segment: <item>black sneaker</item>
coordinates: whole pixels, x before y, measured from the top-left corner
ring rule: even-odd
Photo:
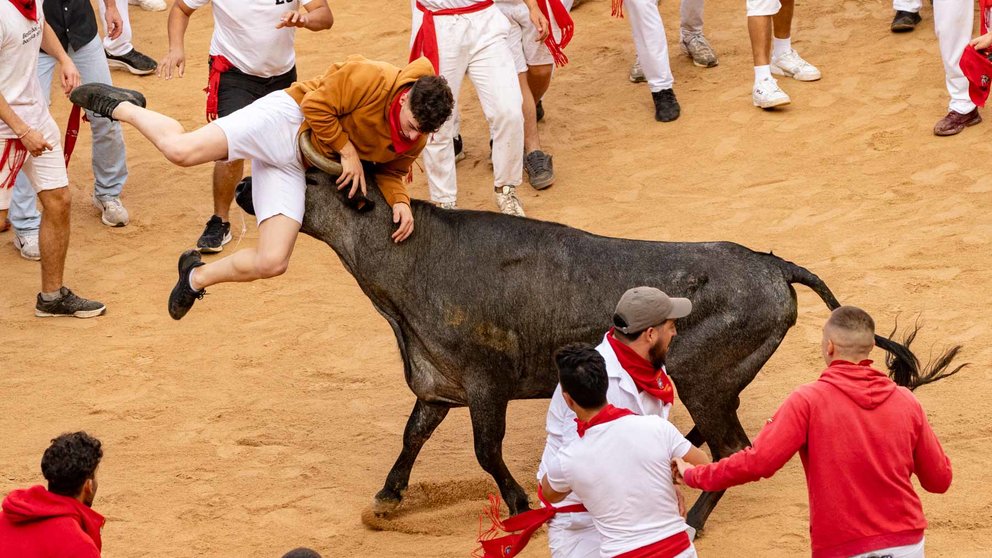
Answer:
[[[905,11],[896,11],[895,15],[890,27],[891,31],[896,33],[900,33],[913,31],[921,20],[921,16],[917,13]]]
[[[524,164],[530,184],[537,190],[542,190],[548,188],[553,184],[555,179],[553,169],[552,157],[539,150],[535,150],[526,155]]]
[[[178,266],[179,278],[169,297],[168,308],[169,314],[175,321],[183,318],[197,300],[202,299],[205,294],[205,288],[195,292],[191,287],[189,280],[192,270],[203,265],[200,253],[196,250],[187,250],[179,258]]]
[[[40,293],[38,293],[35,313],[36,317],[66,317],[89,318],[98,316],[104,313],[106,309],[105,305],[99,302],[82,298],[76,295],[69,289],[64,286],[60,288],[61,297],[52,301],[45,301]]]
[[[208,221],[203,232],[196,245],[198,250],[202,253],[217,253],[222,251],[224,245],[231,241],[230,223],[223,221],[218,215],[213,215]]]
[[[456,162],[463,160],[466,156],[463,149],[463,142],[462,138],[459,133],[453,139],[453,143],[455,158]]]
[[[123,55],[117,56],[106,53],[106,57],[108,61],[108,66],[113,69],[120,69],[125,70],[135,75],[147,75],[153,73],[157,67],[156,61],[133,48]]]
[[[668,122],[676,120],[680,115],[680,106],[674,93],[673,89],[669,88],[656,92],[652,92],[652,95],[655,108],[655,117],[657,121],[664,122]]]
[[[538,100],[536,104],[536,121],[541,122],[545,114],[542,103],[543,100]]]
[[[236,187],[235,194],[235,200],[239,207],[241,207],[247,214],[254,216],[255,214],[252,195],[252,178],[250,175],[243,178]]]
[[[100,83],[88,83],[79,86],[71,92],[70,97],[71,102],[100,116],[113,120],[112,113],[119,104],[126,101],[141,107],[146,107],[146,99],[140,92]]]

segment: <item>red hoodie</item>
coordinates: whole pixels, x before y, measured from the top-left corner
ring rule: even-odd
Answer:
[[[817,381],[796,388],[761,431],[750,447],[712,464],[694,467],[685,474],[686,485],[713,492],[762,478],[769,478],[798,451],[807,477],[812,553],[814,558],[844,557],[891,547],[919,543],[927,525],[920,500],[910,478],[915,472],[924,490],[941,494],[949,488],[952,476],[950,464],[928,422],[922,407],[909,390],[899,386],[865,361],[859,364],[834,360]]]
[[[100,530],[106,521],[103,517],[76,499],[51,493],[42,486],[35,486],[29,489],[13,491],[4,499],[0,516],[0,558],[99,558],[101,547]]]

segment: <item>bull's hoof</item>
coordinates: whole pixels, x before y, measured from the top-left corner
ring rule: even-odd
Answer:
[[[402,502],[402,496],[390,491],[383,489],[375,496],[371,508],[374,515],[378,517],[382,517],[390,515],[394,513]]]

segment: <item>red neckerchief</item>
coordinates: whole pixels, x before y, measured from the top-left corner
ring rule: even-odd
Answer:
[[[402,128],[400,120],[400,115],[402,108],[402,100],[409,94],[410,88],[396,95],[390,106],[389,115],[390,134],[394,149],[397,154],[405,153],[418,142],[409,140],[401,133]]]
[[[11,3],[24,17],[33,22],[38,22],[38,13],[36,7],[36,0],[10,0]]]
[[[623,417],[636,414],[628,409],[615,407],[611,404],[607,404],[604,408],[587,422],[582,421],[578,418],[574,419],[576,423],[579,437],[583,437],[585,433],[588,429],[598,425],[613,421]]]
[[[538,5],[545,18],[549,20],[549,26],[551,21],[551,15],[549,15],[549,6],[555,22],[561,31],[561,39],[556,42],[553,31],[549,31],[548,37],[546,38],[545,43],[553,57],[556,66],[562,67],[569,61],[563,50],[569,43],[572,38],[574,31],[574,22],[560,0],[539,0]]]
[[[459,15],[477,12],[494,5],[493,0],[485,0],[460,8],[455,8],[430,11],[418,1],[415,6],[423,13],[423,19],[412,44],[409,63],[422,56],[427,57],[432,63],[435,73],[439,73],[439,54],[434,20],[435,16]]]
[[[538,528],[559,513],[571,513],[587,511],[583,504],[576,504],[555,508],[544,498],[542,489],[539,483],[538,496],[544,507],[519,513],[504,520],[499,519],[500,501],[498,496],[489,494],[490,507],[484,509],[480,521],[480,532],[483,518],[489,518],[493,525],[486,531],[480,533],[478,541],[482,547],[472,555],[481,558],[510,558],[522,551]],[[503,536],[495,537],[501,532],[508,533]]]
[[[218,95],[220,79],[221,74],[231,70],[235,66],[227,59],[221,55],[214,55],[210,57],[208,85],[204,90],[207,94],[206,111],[206,118],[209,123],[218,118]]]
[[[649,362],[629,347],[614,338],[614,328],[611,328],[607,334],[607,339],[618,359],[621,366],[632,378],[639,390],[646,392],[670,406],[674,401],[674,388],[670,379],[664,371],[660,369],[656,370]]]

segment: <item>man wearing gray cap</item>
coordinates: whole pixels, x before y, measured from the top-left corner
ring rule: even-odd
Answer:
[[[653,415],[667,419],[676,396],[675,389],[664,368],[668,348],[676,333],[675,320],[689,315],[692,305],[689,299],[670,297],[656,287],[640,286],[626,291],[618,303],[613,318],[613,325],[596,349],[604,358],[608,377],[607,401],[616,407],[628,409],[642,416]],[[600,558],[601,538],[588,512],[559,513],[550,521],[548,535],[552,558]],[[574,412],[565,404],[560,384],[551,399],[546,421],[547,439],[537,477],[540,481],[555,461],[561,448],[578,438]],[[563,506],[582,503],[573,494],[556,506]]]

